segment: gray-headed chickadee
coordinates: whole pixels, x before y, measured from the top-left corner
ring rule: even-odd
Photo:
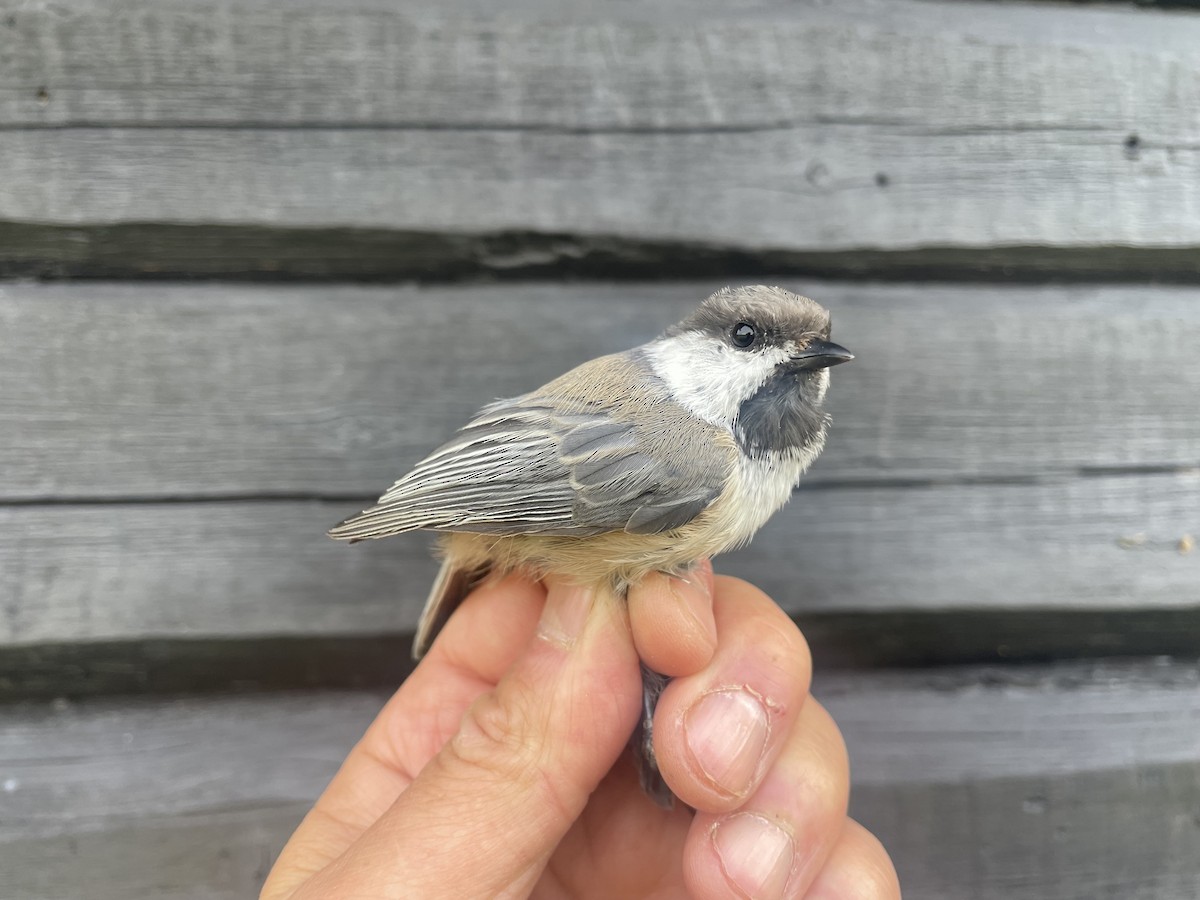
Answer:
[[[715,292],[692,314],[646,345],[586,362],[535,391],[488,405],[452,438],[393,485],[374,506],[334,527],[329,536],[356,542],[423,528],[441,532],[443,562],[418,625],[413,655],[419,658],[469,590],[487,575],[519,568],[538,576],[550,574],[624,593],[628,586],[654,571],[678,572],[703,559],[744,544],[787,501],[799,478],[823,449],[829,418],[822,408],[829,382],[828,368],[854,358],[845,348],[830,342],[829,312],[813,301],[776,287],[748,286]],[[651,743],[652,713],[664,680],[644,669],[646,708],[633,745],[646,793],[668,806],[673,798],[658,774]]]

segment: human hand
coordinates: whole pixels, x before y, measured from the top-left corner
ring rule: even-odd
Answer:
[[[284,849],[261,893],[264,900],[466,897],[730,897],[889,900],[901,896],[890,860],[875,838],[846,816],[849,780],[846,752],[835,722],[809,694],[810,658],[807,645],[791,620],[762,592],[736,579],[715,578],[706,565],[685,579],[654,575],[630,591],[628,613],[612,598],[558,582],[544,587],[518,575],[487,582],[466,599],[412,675],[386,705]],[[650,668],[675,677],[660,700],[655,719],[655,750],[664,779],[691,810],[662,811],[641,793],[626,744],[641,707],[639,655]]]

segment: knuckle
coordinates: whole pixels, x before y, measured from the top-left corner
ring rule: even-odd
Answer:
[[[759,632],[754,637],[753,645],[757,646],[793,678],[806,683],[811,676],[812,661],[810,647],[805,637],[791,620],[782,615],[778,618],[765,619],[759,623]]]
[[[894,869],[889,859],[879,866],[864,866],[859,875],[858,882],[853,891],[847,895],[847,900],[901,900],[900,886]]]
[[[864,827],[852,821],[850,826],[856,833],[855,840],[858,845],[859,864],[855,868],[852,876],[846,879],[847,883],[844,895],[848,900],[901,900],[901,890],[897,873],[890,857],[880,841]]]
[[[451,743],[451,749],[464,761],[485,768],[508,761],[515,761],[527,752],[532,736],[528,717],[518,704],[504,701],[493,692],[480,698],[469,706]]]
[[[814,817],[823,818],[827,823],[835,824],[845,819],[849,803],[849,781],[845,774],[830,767],[826,767],[807,776],[803,783],[802,792],[807,794]]]
[[[817,699],[809,698],[805,705],[805,717],[810,720],[809,729],[820,750],[820,756],[826,763],[827,768],[836,774],[838,778],[848,783],[850,774],[850,761],[848,748],[842,731],[827,709]]]
[[[805,831],[812,840],[828,839],[843,832],[847,820],[849,789],[846,783],[829,772],[813,773],[809,772],[796,776],[791,782],[792,802],[804,813],[798,819],[800,829]]]
[[[548,750],[546,712],[521,699],[518,692],[503,693],[494,692],[478,699],[468,708],[456,733],[447,746],[448,761],[461,777],[477,787],[491,783],[501,789],[505,796],[520,797],[565,816],[574,817],[575,813],[555,775],[553,754]]]
[[[806,669],[811,666],[811,652],[807,639],[796,624],[783,610],[779,609],[779,615],[772,618],[773,632],[771,636],[790,657]]]

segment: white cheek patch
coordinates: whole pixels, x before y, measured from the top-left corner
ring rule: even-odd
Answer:
[[[653,371],[667,385],[673,398],[698,417],[712,424],[731,427],[743,402],[759,389],[786,355],[783,350],[755,351],[738,351],[725,345],[713,337],[696,332],[689,332],[646,345],[645,350]]]

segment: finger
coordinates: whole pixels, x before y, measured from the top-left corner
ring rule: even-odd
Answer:
[[[755,789],[780,751],[806,698],[811,674],[811,659],[806,642],[792,621],[763,592],[737,579],[719,577],[715,582],[714,613],[719,637],[717,650],[708,665],[696,674],[673,681],[661,696],[655,718],[654,745],[661,772],[670,787],[685,803],[697,809],[714,812],[734,809]]]
[[[551,584],[536,637],[495,687],[469,707],[457,732],[392,806],[346,852],[307,883],[298,896],[433,896],[453,883],[457,896],[519,895],[532,889],[554,847],[581,813],[588,798],[621,753],[637,715],[640,696],[639,671],[623,610],[613,596],[562,584]]]
[[[787,744],[755,792],[736,810],[723,814],[699,813],[693,822],[684,854],[684,877],[694,897],[701,899],[749,896],[766,899],[803,897],[833,853],[844,832],[849,791],[849,769],[844,743],[831,717],[815,700],[805,702]]]
[[[414,777],[457,730],[463,713],[480,694],[494,687],[532,640],[547,597],[544,586],[524,575],[511,574],[501,578],[487,580],[470,593],[446,625],[423,660],[387,706],[366,736],[370,743],[370,751]]]
[[[491,688],[532,638],[546,595],[541,585],[529,578],[513,575],[484,583],[466,598],[417,670],[388,701],[282,851],[262,892],[264,900],[284,897],[342,853],[395,802],[414,777],[454,733],[465,710],[483,692]]]
[[[641,658],[649,668],[664,675],[677,676],[693,674],[709,663],[717,644],[717,631],[712,609],[713,577],[711,563],[705,560],[686,573],[676,576],[654,573],[630,588],[628,596],[630,623],[635,645]]]
[[[485,580],[473,590],[443,628],[423,660],[437,667],[444,663],[464,674],[491,686],[496,684],[520,654],[533,636],[545,602],[545,588],[541,583],[522,573],[513,573]]]
[[[902,900],[898,877],[890,857],[877,838],[855,821],[848,820],[839,841],[835,847],[830,858],[807,893],[803,895],[806,900]]]

